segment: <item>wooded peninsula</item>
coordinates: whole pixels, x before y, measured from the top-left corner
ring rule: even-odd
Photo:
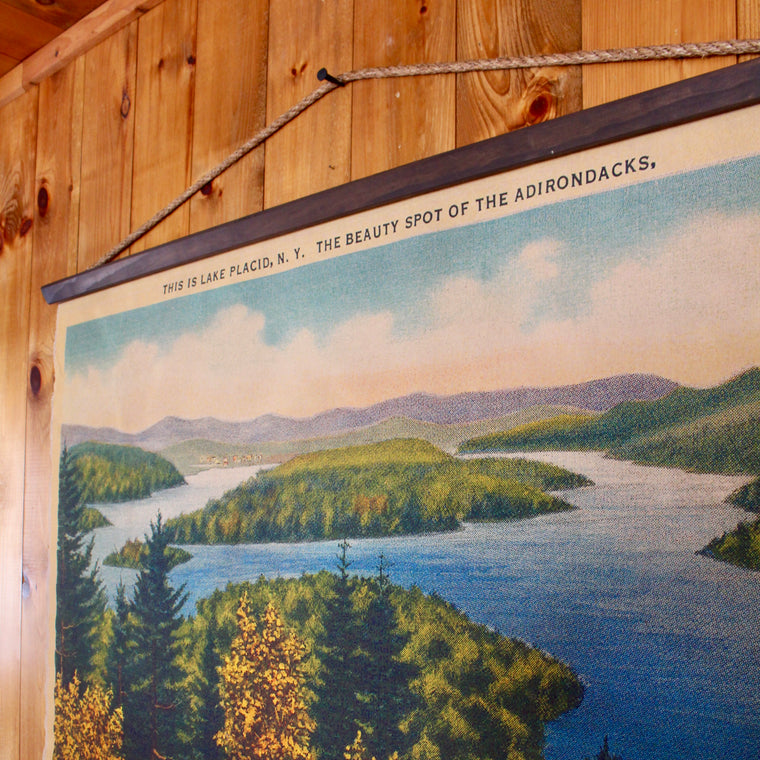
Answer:
[[[159,455],[136,447],[92,442],[85,442],[72,447],[68,452],[77,470],[82,487],[82,498],[85,503],[113,503],[146,498],[156,491],[186,483],[184,478],[173,464]]]
[[[753,368],[714,388],[700,389],[680,387],[659,400],[624,402],[602,415],[566,414],[516,427],[506,431],[470,439],[460,444],[459,451],[463,453],[526,451],[561,449],[602,450],[615,457],[645,464],[681,468],[696,472],[759,475],[760,471],[760,369]],[[703,551],[707,555],[752,569],[760,569],[760,518],[750,522],[741,521],[735,529],[713,540]],[[760,478],[756,478],[727,498],[729,503],[751,512],[760,512]]]

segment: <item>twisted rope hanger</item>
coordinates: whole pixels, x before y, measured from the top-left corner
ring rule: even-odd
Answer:
[[[760,39],[747,39],[694,43],[686,43],[550,54],[530,56],[504,57],[489,59],[367,68],[346,72],[336,77],[322,69],[317,76],[325,82],[257,133],[220,163],[195,180],[193,184],[147,221],[127,236],[89,269],[93,269],[113,260],[226,170],[330,92],[349,83],[363,80],[473,72],[561,66],[629,61],[680,59],[760,53]]]

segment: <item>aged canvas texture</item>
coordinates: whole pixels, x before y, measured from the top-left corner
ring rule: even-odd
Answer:
[[[760,747],[760,307],[760,159],[754,107],[458,186],[232,251],[61,305],[56,348],[55,438],[58,492],[56,638],[50,655],[51,743],[55,757],[407,759],[757,758]]]

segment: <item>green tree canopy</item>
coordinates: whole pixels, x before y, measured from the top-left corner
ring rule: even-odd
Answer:
[[[55,654],[56,672],[61,674],[64,684],[68,684],[76,671],[82,679],[87,679],[94,669],[93,663],[100,623],[106,607],[106,597],[98,576],[98,567],[91,567],[92,541],[85,543],[85,533],[82,527],[84,509],[81,481],[75,465],[65,444],[60,456],[59,473],[56,603],[56,633]]]
[[[185,704],[188,700],[184,687],[185,672],[180,664],[181,643],[178,633],[183,620],[180,613],[187,597],[184,593],[184,586],[174,590],[169,580],[170,561],[166,550],[170,539],[159,513],[155,522],[151,522],[151,536],[144,536],[149,553],[136,580],[129,627],[133,644],[128,667],[128,695],[125,701],[125,724],[129,729],[125,734],[125,746],[128,758],[176,757],[183,753],[183,725],[186,720]]]

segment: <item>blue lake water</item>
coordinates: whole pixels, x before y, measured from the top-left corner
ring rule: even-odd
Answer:
[[[548,726],[545,755],[550,760],[577,760],[596,754],[606,733],[613,751],[626,760],[756,760],[760,755],[760,575],[694,553],[747,515],[721,502],[748,478],[696,474],[611,460],[595,453],[553,452],[530,455],[588,475],[597,485],[560,494],[579,509],[522,521],[468,525],[457,533],[351,541],[351,571],[374,574],[380,553],[385,555],[393,582],[440,594],[476,620],[552,653],[572,666],[588,686],[582,706]],[[231,581],[302,574],[335,567],[337,541],[293,544],[187,547],[194,559],[172,571],[172,583],[186,585],[189,596],[186,612],[192,612],[195,601]],[[140,501],[100,508],[115,526],[96,531],[95,557],[101,558],[129,538],[142,537],[159,508],[164,518],[202,507],[206,501],[255,473],[255,468],[207,471],[188,478],[188,484]],[[102,567],[101,574],[112,598],[120,578],[129,586],[136,575],[131,571]]]

